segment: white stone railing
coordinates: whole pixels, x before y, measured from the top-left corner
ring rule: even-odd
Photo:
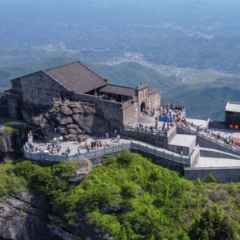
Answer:
[[[170,151],[166,151],[165,149],[158,149],[152,146],[148,145],[143,145],[139,143],[136,143],[132,142],[131,145],[131,149],[139,150],[140,151],[150,154],[171,160],[179,163],[186,164],[190,164],[190,162],[191,158],[186,156],[180,156],[179,154],[175,153],[170,153]]]
[[[132,150],[130,149],[136,150],[157,156],[167,159],[190,166],[192,156],[186,157],[188,156],[181,156],[176,153],[170,153],[170,151],[165,151],[167,150],[163,149],[156,148],[150,145],[143,144],[132,142],[128,142],[130,143],[123,143],[118,145],[114,145],[107,147],[102,148],[100,149],[92,150],[88,152],[82,153],[79,155],[67,155],[69,156],[61,155],[55,155],[43,154],[25,151],[25,148],[24,151],[24,156],[28,159],[35,160],[56,161],[56,162],[73,161],[80,160],[85,158],[89,158],[89,159],[105,155],[119,152],[127,150]]]
[[[111,153],[118,152],[126,150],[130,150],[131,146],[131,142],[127,143],[119,145],[114,145],[107,147],[106,147],[99,149],[88,151],[79,155],[78,154],[74,155],[54,155],[47,153],[39,153],[29,152],[24,149],[24,156],[29,159],[34,160],[45,160],[61,162],[64,161],[73,161],[82,159],[87,158],[93,158],[99,156],[100,156]]]

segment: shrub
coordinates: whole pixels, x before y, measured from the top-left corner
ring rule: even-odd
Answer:
[[[202,180],[205,182],[211,183],[210,182],[216,183],[217,182],[216,177],[213,176],[212,173],[208,173],[210,174],[205,178]]]

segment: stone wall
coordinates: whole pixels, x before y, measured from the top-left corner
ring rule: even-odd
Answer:
[[[149,93],[149,99],[150,105],[152,109],[159,109],[161,101],[161,93],[159,89],[153,89],[155,90],[150,90]]]
[[[8,92],[6,93],[2,93],[1,100],[1,104],[3,107],[2,106],[3,113],[0,114],[4,117],[8,116],[9,117],[16,118],[20,118],[21,116],[19,102],[20,104],[20,99],[19,95],[15,94],[10,93],[12,92]]]
[[[189,156],[191,152],[190,151],[189,147],[185,147],[174,145],[168,145],[168,150],[169,150],[176,153],[180,154],[180,151],[182,151],[184,156]]]
[[[213,149],[201,149],[200,152],[201,157],[219,158],[234,159],[240,160],[240,156],[235,155],[226,153],[227,152],[220,151]]]
[[[206,177],[211,173],[212,175],[216,177],[218,183],[238,182],[240,181],[240,167],[234,167],[228,168],[224,167],[226,168],[184,168],[184,175],[187,179],[191,180],[195,180],[198,178],[202,179]]]
[[[9,115],[8,107],[6,106],[1,106],[0,104],[0,118],[6,117],[10,116]]]
[[[196,148],[195,148],[193,153],[192,154],[190,165],[190,167],[193,167],[191,168],[195,167],[199,160],[201,154],[199,146],[200,145],[196,146]]]
[[[122,135],[129,137],[145,142],[153,144],[161,147],[166,148],[168,147],[168,137],[164,134],[162,135],[154,133],[146,133],[143,131],[134,131],[123,129],[121,132]]]
[[[68,90],[45,74],[45,73],[41,71],[36,73],[24,76],[17,79],[11,80],[12,85],[13,93],[16,93],[20,95],[22,99],[23,105],[22,107],[36,107],[41,108],[41,106],[51,106],[53,99],[53,97],[57,98],[60,97],[64,98],[66,93],[68,92]]]
[[[224,121],[215,121],[213,120],[209,122],[209,126],[207,127],[211,128],[224,129],[226,128],[225,123]]]
[[[123,125],[130,123],[131,121],[138,118],[139,110],[138,102],[132,102],[134,103],[129,102],[125,102],[127,103],[124,103],[122,108],[123,112]]]

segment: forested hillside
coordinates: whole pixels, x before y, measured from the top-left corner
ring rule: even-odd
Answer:
[[[143,240],[178,240],[198,240],[202,239],[211,240],[231,240],[240,239],[240,205],[239,201],[240,183],[217,184],[214,177],[210,175],[204,180],[189,181],[177,173],[163,168],[154,164],[154,160],[144,158],[140,155],[126,152],[116,157],[110,157],[105,164],[95,167],[87,178],[77,186],[70,186],[67,180],[73,175],[76,169],[76,163],[66,163],[56,164],[49,167],[43,167],[29,161],[21,160],[17,162],[10,162],[0,165],[0,198],[11,192],[25,191],[27,187],[33,188],[49,199],[51,204],[61,211],[61,218],[57,217],[57,222],[50,221],[58,227],[63,223],[70,232],[85,213],[86,224],[95,226],[112,235],[114,240],[124,240],[128,239]],[[5,197],[0,200],[4,202]]]

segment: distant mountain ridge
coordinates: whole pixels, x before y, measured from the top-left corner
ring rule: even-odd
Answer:
[[[124,63],[114,66],[110,66],[103,64],[96,64],[84,63],[91,68],[104,78],[109,78],[110,83],[122,85],[135,87],[141,82],[146,82],[152,87],[150,88],[160,87],[161,90],[168,88],[177,84],[176,77],[167,77],[150,68],[148,68],[136,63]],[[53,58],[47,61],[36,63],[22,64],[14,66],[8,67],[0,67],[0,88],[10,88],[10,79],[15,78],[31,73],[44,69],[46,69],[73,62],[78,60],[77,59],[66,57],[60,57],[56,58]]]

